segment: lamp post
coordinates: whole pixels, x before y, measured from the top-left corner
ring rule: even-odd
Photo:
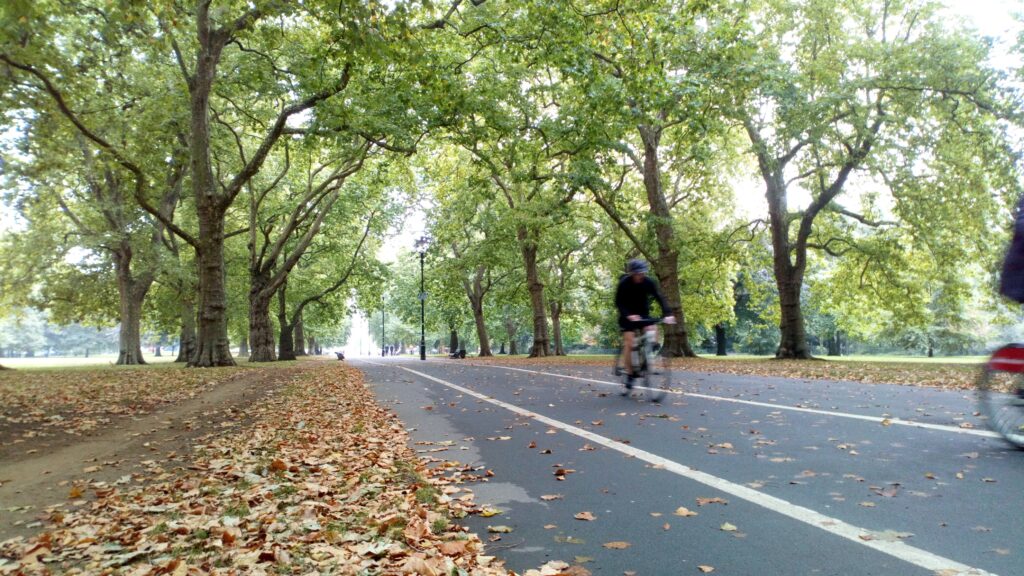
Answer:
[[[426,360],[425,329],[425,305],[426,295],[424,281],[424,262],[426,250],[430,240],[428,236],[421,236],[415,243],[415,247],[420,256],[421,278],[421,289],[419,294],[419,298],[421,305],[421,329],[420,360]]]
[[[386,313],[385,308],[385,300],[382,294],[382,324],[381,326],[382,338],[381,342],[382,350],[381,354],[384,358],[386,349],[385,344],[385,317]]]

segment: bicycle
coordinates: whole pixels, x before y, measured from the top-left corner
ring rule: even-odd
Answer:
[[[978,383],[979,404],[982,415],[991,429],[1001,435],[1004,439],[1018,448],[1024,449],[1024,344],[1009,344],[995,351],[985,366]]]
[[[662,318],[649,318],[641,321],[644,326],[635,330],[634,347],[631,351],[631,363],[634,375],[634,382],[642,382],[642,386],[630,384],[621,364],[622,358],[622,348],[616,356],[613,372],[615,376],[623,378],[624,389],[622,395],[627,396],[634,390],[646,391],[650,401],[656,403],[662,400],[671,386],[671,355],[657,343],[655,331],[646,330],[646,326],[662,323]]]

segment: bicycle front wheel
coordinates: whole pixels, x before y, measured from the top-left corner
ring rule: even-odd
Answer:
[[[661,353],[651,353],[648,357],[645,374],[645,386],[648,397],[651,402],[661,402],[671,388],[672,380],[671,359],[662,349]]]
[[[1018,448],[1024,448],[1024,381],[1024,374],[1009,356],[1021,348],[1012,350],[1007,347],[997,352],[986,366],[978,384],[979,406],[988,426]]]

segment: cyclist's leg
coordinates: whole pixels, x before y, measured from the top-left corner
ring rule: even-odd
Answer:
[[[631,351],[632,351],[635,344],[635,333],[631,330],[627,330],[623,332],[622,363],[624,373],[630,376],[633,374],[632,357]]]

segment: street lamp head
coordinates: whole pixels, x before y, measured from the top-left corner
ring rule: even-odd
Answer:
[[[420,253],[424,253],[430,243],[431,239],[429,236],[424,235],[419,238],[415,241],[415,247],[416,251]]]

